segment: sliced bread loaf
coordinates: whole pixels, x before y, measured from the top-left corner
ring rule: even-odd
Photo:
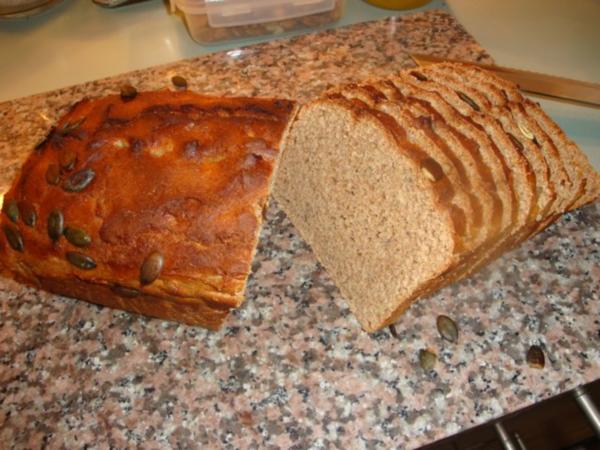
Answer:
[[[457,75],[436,70],[431,73],[420,71],[404,72],[390,79],[339,87],[302,108],[292,124],[283,152],[273,194],[347,299],[352,310],[365,330],[372,331],[391,323],[417,298],[470,273],[553,220],[571,204],[576,186],[586,186],[585,198],[598,197],[599,193],[591,189],[599,174],[583,166],[585,157],[550,125],[534,118],[539,113],[536,106],[502,93],[510,87],[485,79],[489,85],[461,84]],[[569,162],[562,157],[566,151],[579,166],[577,179],[567,169]],[[432,171],[425,161],[431,161]]]

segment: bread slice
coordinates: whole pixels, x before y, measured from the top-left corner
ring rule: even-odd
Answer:
[[[393,123],[360,103],[338,98],[317,100],[303,107],[296,118],[284,149],[274,189],[275,197],[348,300],[351,309],[366,331],[374,331],[397,315],[399,309],[408,307],[415,291],[440,276],[457,262],[456,232],[449,207],[441,202],[433,180],[423,171],[413,146],[393,131]]]

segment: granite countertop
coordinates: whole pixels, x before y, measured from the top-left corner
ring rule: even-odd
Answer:
[[[416,303],[396,322],[397,337],[387,329],[370,335],[362,331],[336,288],[275,202],[270,205],[243,308],[234,312],[219,332],[136,316],[27,288],[0,277],[0,443],[17,448],[220,448],[366,448],[417,447],[600,377],[600,207],[598,203],[567,215],[543,233],[485,268],[482,272]],[[279,96],[307,100],[333,84],[387,74],[410,64],[408,50],[490,62],[490,58],[447,12],[434,10],[196,58],[0,104],[0,192],[4,192],[29,151],[68,105],[82,97],[114,92],[126,81],[143,90],[169,87],[171,75],[184,75],[191,89],[216,94]],[[454,345],[439,338],[435,324],[438,313],[452,316],[460,327],[460,340]],[[531,343],[543,347],[548,362],[543,370],[528,368],[524,356]],[[433,370],[425,373],[418,365],[418,351],[429,347],[440,356]]]

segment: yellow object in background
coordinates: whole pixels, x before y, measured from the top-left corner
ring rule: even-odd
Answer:
[[[410,9],[420,7],[430,2],[432,0],[365,0],[366,2],[382,8],[391,9]]]

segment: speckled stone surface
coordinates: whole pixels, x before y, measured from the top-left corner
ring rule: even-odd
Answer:
[[[554,226],[472,277],[413,305],[396,324],[397,339],[387,329],[371,335],[362,332],[334,285],[277,205],[271,204],[248,286],[246,304],[232,314],[219,333],[132,315],[37,291],[0,277],[0,448],[414,448],[600,377],[600,206],[596,204],[567,215]],[[0,192],[4,192],[27,153],[68,105],[85,95],[93,96],[118,90],[120,83],[129,82],[141,89],[168,88],[171,74],[186,76],[191,89],[219,94],[274,95],[307,100],[331,84],[390,73],[409,64],[407,50],[489,61],[489,57],[446,12],[434,11],[335,30],[194,59],[0,104]],[[442,312],[454,318],[461,329],[458,344],[442,341],[436,332],[435,317]],[[526,349],[534,342],[544,347],[548,363],[542,371],[529,368],[525,361]],[[440,358],[429,374],[418,367],[417,353],[430,347]]]

